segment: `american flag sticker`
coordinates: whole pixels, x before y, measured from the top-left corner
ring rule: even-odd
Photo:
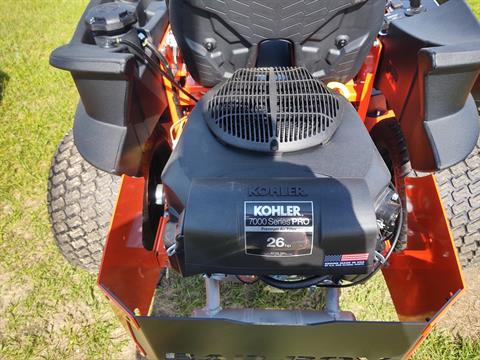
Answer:
[[[365,266],[367,262],[369,257],[369,253],[356,253],[354,254],[330,255],[325,255],[324,262],[324,267],[339,267],[360,266]]]

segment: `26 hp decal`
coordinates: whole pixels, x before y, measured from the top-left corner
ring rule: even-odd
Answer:
[[[244,203],[244,212],[245,248],[246,254],[250,255],[270,257],[282,257],[303,256],[312,254],[313,246],[314,219],[313,208],[313,202],[309,201],[274,202],[266,201],[248,201]]]

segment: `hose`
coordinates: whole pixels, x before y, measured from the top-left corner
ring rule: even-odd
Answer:
[[[154,53],[157,58],[159,61],[163,66],[170,76],[171,78],[175,77],[166,58],[163,55],[147,38],[143,43],[143,45]]]
[[[399,124],[395,119],[387,119],[382,121],[373,128],[371,132],[371,136],[379,151],[390,166],[393,174],[396,190],[400,198],[401,209],[396,224],[396,231],[390,246],[389,250],[385,256],[383,262],[379,263],[373,271],[365,276],[359,275],[349,283],[321,284],[325,280],[330,279],[330,276],[322,276],[314,277],[303,280],[292,282],[278,280],[268,276],[263,276],[259,278],[268,285],[282,289],[299,289],[317,285],[315,286],[330,288],[345,288],[354,286],[365,282],[374,276],[390,258],[394,251],[399,251],[404,250],[407,246],[407,215],[407,203],[405,179],[412,171],[406,142]]]
[[[405,179],[412,171],[407,145],[401,128],[397,120],[393,118],[384,120],[377,124],[372,130],[370,134],[379,151],[390,166],[393,176],[396,190],[399,195],[402,207],[402,218],[405,220],[400,224],[401,228],[400,236],[397,244],[395,250],[398,251],[404,250],[407,246],[407,231],[408,227],[407,222],[407,199]]]
[[[327,274],[326,276],[319,276],[311,277],[306,279],[294,281],[284,281],[276,279],[270,276],[260,276],[259,278],[265,283],[270,286],[284,290],[293,290],[307,288],[318,284],[330,278]]]
[[[156,74],[161,77],[167,78],[175,88],[182,92],[188,97],[195,102],[199,101],[191,94],[187,91],[179,84],[176,81],[172,76],[158,66],[146,53],[143,48],[132,42],[128,40],[123,39],[119,39],[117,43],[122,44],[133,50],[134,54],[139,57],[146,62],[147,66]]]
[[[161,63],[165,70],[169,75],[171,79],[175,79],[175,75],[173,73],[167,60],[163,55],[148,39],[146,36],[144,40],[141,45],[149,49],[157,58],[159,62],[160,63]],[[182,118],[183,114],[179,104],[179,101],[178,96],[176,92],[173,92],[173,99],[176,109],[177,114],[179,118]]]

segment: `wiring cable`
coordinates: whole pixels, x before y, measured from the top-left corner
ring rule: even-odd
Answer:
[[[339,283],[341,284],[318,284],[317,286],[323,287],[338,288],[345,288],[350,287],[361,284],[372,278],[382,267],[386,264],[393,253],[401,236],[402,232],[403,217],[403,213],[404,212],[400,211],[398,220],[397,227],[393,242],[392,242],[390,247],[387,253],[384,257],[384,260],[378,262],[377,266],[372,272],[365,276],[360,275],[350,282],[345,284]]]
[[[247,281],[242,278],[242,276],[236,275],[236,278],[242,283],[246,285],[252,285],[258,282],[261,279],[258,277],[254,277],[252,281]]]
[[[276,279],[271,276],[260,276],[259,278],[266,284],[276,288],[290,290],[302,289],[314,286],[330,278],[330,276],[326,275],[324,276],[318,276],[310,277],[305,279],[293,281],[284,281]]]
[[[139,33],[139,38],[142,42],[142,46],[148,48],[157,58],[159,62],[163,67],[165,71],[169,74],[171,79],[175,79],[175,76],[167,60],[159,50],[149,41],[147,35]],[[173,99],[178,117],[182,119],[183,113],[180,107],[178,96],[177,92],[173,92]]]
[[[324,276],[318,276],[296,281],[284,281],[276,279],[270,276],[261,276],[260,279],[261,280],[268,285],[281,289],[300,289],[315,286],[329,288],[346,288],[361,284],[372,278],[388,261],[395,249],[402,233],[402,227],[404,219],[402,210],[400,211],[397,221],[396,231],[390,247],[387,253],[372,272],[364,276],[360,275],[350,282],[346,283],[324,283],[326,280],[331,281],[331,276],[328,275]]]
[[[158,76],[167,78],[171,82],[172,86],[173,86],[183,93],[189,98],[195,102],[199,102],[196,98],[182,87],[168,72],[162,69],[156,64],[152,58],[147,55],[143,48],[132,42],[128,40],[123,39],[119,39],[118,43],[126,46],[133,51],[136,56],[142,59],[149,68]]]
[[[157,58],[164,68],[169,74],[171,78],[175,78],[175,77],[166,58],[163,55],[148,39],[145,39],[142,45],[150,50]]]

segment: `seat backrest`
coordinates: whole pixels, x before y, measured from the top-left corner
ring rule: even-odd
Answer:
[[[358,72],[382,25],[386,0],[175,0],[170,2],[170,18],[173,31],[191,74],[202,85],[210,87],[231,76],[236,69],[256,66],[259,47],[265,40],[285,39],[291,42],[295,66],[305,67],[316,77],[327,80],[348,81]],[[268,53],[272,47],[265,47]],[[269,53],[261,55],[269,57]]]

